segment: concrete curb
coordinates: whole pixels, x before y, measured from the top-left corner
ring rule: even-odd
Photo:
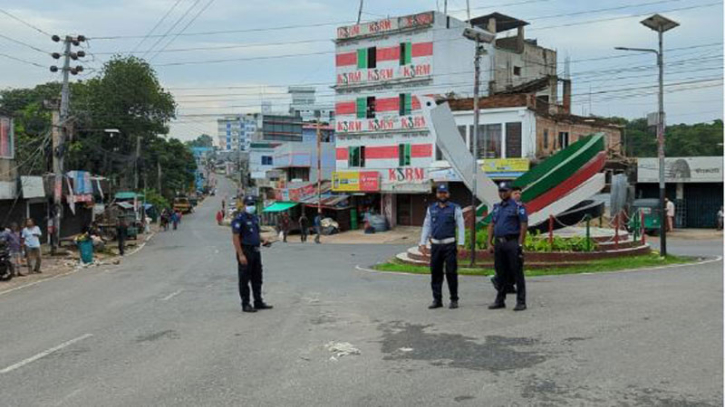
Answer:
[[[697,266],[718,262],[723,260],[723,256],[718,256],[691,263],[676,264],[647,268],[647,267],[631,269],[616,270],[608,271],[561,274],[556,274],[541,276],[527,276],[527,279],[533,279],[553,277],[564,276],[583,276],[607,274],[626,273],[632,272],[653,271],[673,268]],[[358,265],[356,265],[355,270],[379,274],[386,274],[412,276],[419,276],[428,277],[430,274],[424,274],[404,272],[394,271],[380,271]],[[477,278],[488,277],[490,276],[459,275],[459,278]]]

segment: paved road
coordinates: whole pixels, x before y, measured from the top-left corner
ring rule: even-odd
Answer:
[[[523,313],[484,309],[495,293],[482,278],[462,278],[460,310],[430,310],[427,277],[369,273],[354,268],[386,259],[403,247],[279,244],[264,251],[266,298],[276,309],[255,314],[241,314],[236,289],[236,274],[228,229],[215,226],[213,218],[221,197],[207,200],[195,214],[185,217],[179,231],[159,234],[140,252],[124,260],[121,266],[90,269],[0,296],[0,406],[510,406],[514,405],[709,406],[723,405],[722,262],[657,271],[536,278],[530,280],[530,309]],[[332,360],[325,343],[347,341],[361,352]]]

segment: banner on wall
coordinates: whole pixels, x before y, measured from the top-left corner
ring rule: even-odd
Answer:
[[[526,158],[508,158],[506,159],[488,159],[484,160],[480,170],[484,171],[491,179],[513,179],[522,175],[530,169],[530,161]]]
[[[333,172],[332,179],[332,190],[336,192],[377,192],[380,190],[379,179],[379,173],[376,171],[343,171],[339,172]]]

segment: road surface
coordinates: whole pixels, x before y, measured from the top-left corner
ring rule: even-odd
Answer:
[[[157,234],[141,251],[123,260],[122,265],[88,269],[23,289],[0,294],[0,405],[7,406],[576,406],[722,406],[723,261],[687,267],[623,273],[543,277],[529,279],[529,311],[486,310],[495,293],[486,280],[473,277],[461,278],[461,309],[428,311],[430,296],[428,277],[367,272],[355,268],[387,259],[405,247],[384,245],[327,245],[277,244],[263,251],[266,300],[276,308],[254,314],[241,314],[236,285],[236,267],[228,228],[218,227],[213,219],[227,184],[222,185],[218,196],[209,198],[193,215],[185,216],[179,230]],[[673,251],[721,255],[721,242],[670,242]],[[348,342],[359,354],[335,356],[325,345]]]

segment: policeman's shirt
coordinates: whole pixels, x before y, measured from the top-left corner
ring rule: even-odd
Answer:
[[[232,222],[232,233],[240,235],[241,244],[247,246],[260,246],[261,242],[258,216],[246,213],[241,213],[235,217],[235,218]]]
[[[494,205],[491,219],[494,224],[494,237],[501,237],[520,234],[522,222],[528,222],[528,217],[526,209],[522,204],[512,199],[507,200]]]

